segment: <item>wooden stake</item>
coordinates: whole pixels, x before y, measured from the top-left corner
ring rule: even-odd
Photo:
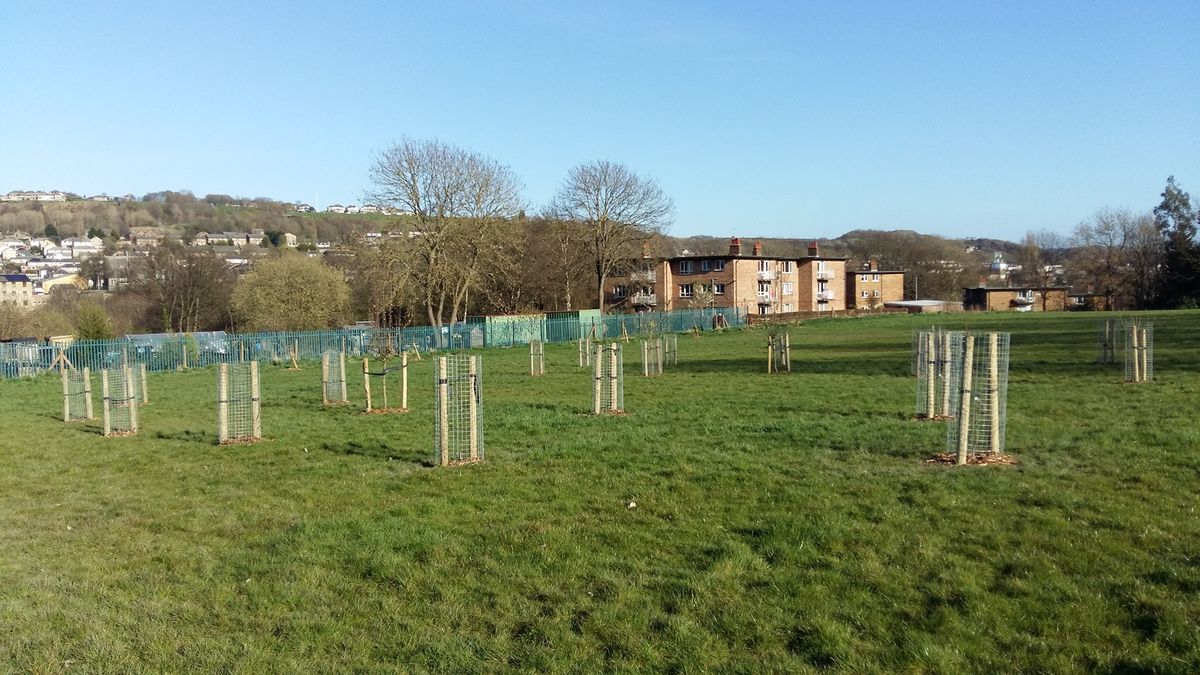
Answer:
[[[139,373],[142,397],[142,404],[149,404],[149,398],[147,384],[147,374],[146,365],[143,363],[139,365]]]
[[[609,345],[609,359],[610,373],[609,377],[610,381],[609,387],[610,399],[610,410],[615,412],[619,410],[618,403],[618,382],[619,374],[617,370],[617,347],[616,343]]]
[[[790,333],[786,332],[783,335],[784,359],[787,372],[791,373],[790,344]]]
[[[182,366],[184,370],[188,370],[188,345],[187,334],[185,333],[181,342],[182,360]]]
[[[966,462],[969,439],[971,403],[973,380],[974,336],[966,334],[963,354],[962,381],[958,427],[959,431],[956,464],[963,466]]]
[[[86,418],[89,420],[94,419],[93,411],[92,394],[90,384],[90,370],[88,367],[84,367],[82,371],[84,382],[84,397]]]
[[[127,365],[125,369],[127,405],[129,413],[130,427],[129,431],[136,434],[139,428],[138,417],[138,400],[137,393],[131,385],[133,381],[133,369]]]
[[[1140,332],[1140,354],[1141,366],[1140,370],[1142,383],[1148,381],[1148,350],[1147,329],[1141,327]]]
[[[372,406],[369,367],[369,361],[368,357],[364,357],[362,363],[363,384],[366,402],[366,411],[369,412],[372,410]]]
[[[597,415],[601,414],[602,394],[602,366],[600,349],[597,345],[595,357],[593,364],[594,378],[594,399],[593,412]]]
[[[988,333],[989,362],[989,386],[988,390],[989,404],[989,424],[990,430],[989,449],[992,454],[1001,454],[1000,421],[999,358],[999,336],[995,333]]]
[[[218,371],[218,433],[219,443],[224,443],[229,440],[228,427],[229,410],[228,391],[228,364],[220,363]],[[106,407],[107,405],[107,394],[106,396]]]
[[[406,351],[401,357],[402,361],[401,368],[401,407],[404,411],[408,409],[408,355]]]
[[[952,338],[948,332],[942,332],[939,336],[942,346],[941,353],[933,356],[936,361],[933,365],[934,373],[930,386],[936,386],[939,371],[941,378],[942,397],[941,414],[948,417],[951,415],[950,404],[951,395],[950,368]]]
[[[102,371],[102,390],[103,422],[103,431],[105,436],[111,435],[111,407],[109,381],[108,370],[106,369]]]
[[[261,421],[261,410],[260,391],[259,370],[257,361],[250,361],[251,388],[252,419],[253,431],[253,438],[258,439],[262,438]]]
[[[470,461],[478,461],[479,457],[478,398],[477,394],[478,390],[477,356],[468,356],[468,388],[469,442]]]
[[[438,425],[439,427],[438,448],[439,465],[449,465],[448,392],[447,367],[447,357],[439,355],[437,367]]]
[[[345,352],[339,352],[340,380],[340,384],[341,402],[348,403],[348,393],[347,389],[348,385],[347,380]]]
[[[644,377],[650,377],[649,366],[649,350],[648,341],[644,340],[642,342],[642,368]]]
[[[63,418],[64,422],[70,422],[70,395],[67,370],[61,369],[62,390],[64,399]]]
[[[938,383],[938,363],[935,348],[937,342],[935,336],[932,332],[925,335],[925,350],[926,354],[925,377],[927,385],[926,400],[926,417],[930,419],[936,418],[938,414],[936,407]]]
[[[323,404],[327,405],[331,402],[328,397],[329,375],[329,353],[322,353],[322,390]]]

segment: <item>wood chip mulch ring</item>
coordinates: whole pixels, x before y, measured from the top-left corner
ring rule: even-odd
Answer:
[[[220,446],[234,446],[249,445],[257,443],[261,441],[261,438],[245,437],[240,438],[235,438],[219,443]]]
[[[375,414],[392,414],[405,413],[409,412],[409,409],[396,407],[398,408],[373,408],[370,410],[362,412],[365,414],[372,415]]]
[[[976,453],[966,455],[966,466],[990,466],[1015,465],[1019,463],[1018,459],[1011,455],[1007,454]],[[923,461],[927,464],[935,464],[956,465],[958,456],[954,453],[941,453]]]
[[[111,431],[105,436],[112,437],[128,437],[137,435],[135,431]]]

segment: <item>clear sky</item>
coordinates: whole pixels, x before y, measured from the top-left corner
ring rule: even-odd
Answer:
[[[1169,175],[1200,198],[1200,2],[778,2],[520,2],[86,1],[0,0],[0,189],[60,189],[85,194],[121,194],[173,189],[328,203],[361,203],[373,154],[402,135],[440,139],[493,156],[521,175],[532,210],[549,199],[572,164],[607,158],[657,178],[676,202],[675,235],[834,236],[854,228],[911,229],[950,236],[1019,237],[1029,229],[1068,230],[1103,206],[1151,210]]]

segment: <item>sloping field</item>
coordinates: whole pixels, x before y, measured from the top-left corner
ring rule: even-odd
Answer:
[[[907,316],[811,321],[791,328],[793,374],[767,375],[765,330],[679,338],[680,364],[656,379],[641,378],[637,342],[626,346],[626,417],[590,416],[590,371],[576,367],[575,346],[546,345],[546,377],[530,378],[525,349],[484,350],[486,463],[433,469],[432,365],[428,358],[412,365],[409,415],[363,415],[359,376],[351,366],[351,406],[322,407],[319,363],[262,370],[264,442],[249,446],[217,447],[214,370],[152,374],[138,437],[103,438],[99,421],[64,424],[57,377],[0,383],[0,670],[39,671],[603,671],[1047,671],[1196,672],[1200,659],[1200,312],[1155,313],[1155,383],[1124,385],[1122,368],[1095,364],[1098,314]],[[944,424],[913,421],[915,379],[909,375],[910,331],[933,324],[1012,332],[1007,448],[1019,465],[957,468],[922,462],[945,448]]]

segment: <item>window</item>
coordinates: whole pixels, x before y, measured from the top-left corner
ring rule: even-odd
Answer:
[[[789,260],[790,261],[784,261],[783,266],[783,273],[791,273],[793,270],[793,262]]]
[[[817,261],[817,268],[816,268],[818,272],[822,272],[826,271],[826,261],[822,260]]]
[[[794,311],[793,304],[791,303],[785,303],[783,306],[783,311],[786,313]]]
[[[785,295],[790,295],[793,293],[794,285],[792,282],[784,282],[782,285],[782,293]]]
[[[625,298],[628,294],[628,288],[623,285],[618,285],[613,288],[613,296],[616,298]]]
[[[703,272],[708,272],[710,269],[710,260],[702,260],[700,266],[700,270]]]
[[[861,291],[861,297],[864,298],[868,298],[870,293],[866,290],[862,290],[864,291]]]
[[[724,295],[726,283],[713,283],[713,295]]]
[[[880,275],[876,274],[875,274],[873,275],[872,276],[872,281],[877,282],[881,281],[880,280]]]
[[[690,298],[694,296],[694,284],[680,284],[679,289],[680,289],[679,296],[682,298]]]
[[[693,261],[681,261],[679,264],[679,270],[681,274],[689,274],[693,272]]]
[[[864,283],[869,281],[869,276],[865,274],[864,274],[860,276],[860,281]]]
[[[763,272],[770,271],[770,261],[766,260],[759,260],[757,264],[758,264],[758,270]]]
[[[713,271],[724,271],[725,267],[725,260],[713,260]]]
[[[758,282],[758,294],[768,294],[770,291],[770,282]]]

